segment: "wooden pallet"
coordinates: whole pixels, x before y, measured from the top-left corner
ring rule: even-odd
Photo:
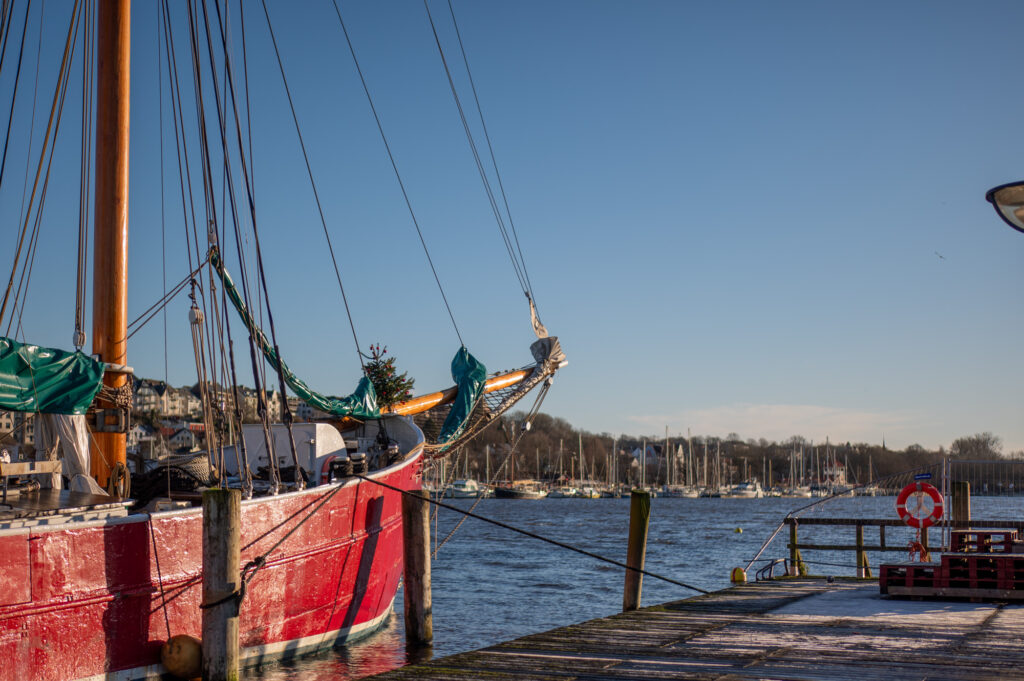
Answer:
[[[955,553],[961,552],[972,553],[1014,553],[1015,544],[1020,544],[1017,529],[986,529],[984,530],[953,530],[951,537],[951,551]]]
[[[963,597],[1008,599],[1007,593],[1020,592],[1012,600],[1024,600],[1024,554],[998,553],[943,553],[939,562],[919,563],[912,562],[881,565],[879,585],[881,594],[898,595]]]

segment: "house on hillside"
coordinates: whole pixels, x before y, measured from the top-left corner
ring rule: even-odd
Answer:
[[[196,432],[188,428],[181,428],[168,438],[168,442],[172,450],[177,451],[185,450],[188,451],[193,451],[198,447],[199,437]]]

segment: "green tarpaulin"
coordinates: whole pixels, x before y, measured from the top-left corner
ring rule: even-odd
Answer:
[[[80,352],[71,352],[20,343],[8,338],[0,337],[0,409],[25,412],[38,412],[56,414],[84,414],[102,385],[104,364]]]
[[[442,428],[438,443],[442,444],[451,442],[461,434],[483,392],[487,376],[485,367],[462,346],[457,353],[451,365],[452,376],[458,386],[458,393]],[[341,417],[346,416],[369,419],[381,417],[372,383],[364,376],[353,394],[343,398],[324,396],[312,390],[301,380],[293,374],[282,360],[280,366],[286,383],[301,399],[311,406],[326,413]],[[222,281],[229,298],[266,358],[274,366],[278,366],[279,359],[273,347],[253,319],[226,270],[216,248],[211,248],[210,260]]]
[[[233,283],[232,279],[225,269],[216,249],[211,249],[210,260],[220,277],[227,293],[234,306],[267,360],[274,368],[279,365],[285,381],[298,397],[312,407],[328,414],[340,417],[348,416],[367,419],[380,418],[380,413],[373,385],[367,377],[362,377],[354,393],[346,397],[332,397],[323,395],[312,390],[300,379],[294,375],[283,361],[278,359],[277,354],[263,332],[255,323]]]
[[[467,423],[473,410],[482,394],[486,382],[487,374],[485,366],[469,353],[465,347],[461,347],[452,361],[451,367],[452,377],[458,387],[458,392],[438,438],[438,444],[446,444],[459,436]]]

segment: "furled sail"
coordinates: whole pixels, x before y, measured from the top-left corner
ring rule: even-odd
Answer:
[[[38,412],[54,414],[84,414],[101,388],[105,365],[80,352],[69,352],[40,346],[21,343],[7,337],[0,337],[0,409],[24,412]]]
[[[210,251],[210,261],[225,286],[226,293],[268,362],[275,367],[279,366],[286,383],[298,397],[314,408],[328,414],[339,417],[348,416],[361,419],[379,418],[380,412],[377,403],[377,398],[371,381],[365,376],[361,378],[355,392],[346,397],[337,397],[327,396],[314,391],[303,381],[293,374],[284,362],[279,357],[261,329],[256,324],[224,266],[217,249],[213,246]]]
[[[389,409],[389,413],[406,414],[419,413],[443,404],[451,406],[436,440],[427,446],[433,451],[439,453],[465,442],[537,385],[551,375],[564,363],[565,358],[556,337],[545,337],[535,342],[531,348],[537,363],[532,368],[510,373],[515,378],[494,377],[495,386],[488,386],[487,369],[462,346],[452,361],[451,369],[456,385],[453,389],[400,403]],[[286,383],[301,399],[314,408],[338,418],[373,419],[381,416],[372,382],[364,376],[353,394],[343,398],[325,396],[312,390],[280,360],[280,367]],[[276,367],[279,361],[277,354],[261,329],[257,326],[224,266],[216,247],[210,249],[210,261],[225,287],[228,297],[268,361]],[[495,397],[482,409],[477,409],[488,391]]]
[[[442,427],[438,440],[438,444],[446,445],[458,437],[464,430],[476,405],[483,393],[487,378],[487,372],[485,366],[469,353],[463,345],[452,360],[451,368],[452,378],[456,381],[458,392]]]

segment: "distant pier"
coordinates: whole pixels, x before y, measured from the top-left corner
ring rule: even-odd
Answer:
[[[372,677],[383,680],[436,679],[542,680],[683,679],[734,681],[753,679],[797,679],[805,681],[848,681],[865,679],[1006,681],[1024,674],[1024,606],[999,603],[891,599],[880,596],[878,581],[838,577],[833,583],[821,578],[791,578],[748,584],[689,599],[641,609],[527,636],[480,650],[458,654]]]

